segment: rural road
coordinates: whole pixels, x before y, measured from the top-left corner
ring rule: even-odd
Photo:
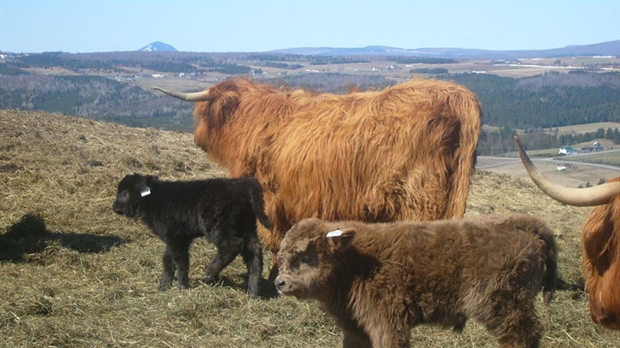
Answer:
[[[514,162],[521,163],[519,158],[496,157],[484,156],[478,156],[478,165],[476,166],[478,169],[489,170],[496,167],[500,167]],[[532,162],[541,162],[545,161],[548,162],[555,163],[555,165],[563,165],[569,163],[600,168],[616,171],[620,174],[620,167],[611,165],[600,164],[594,163],[578,162],[574,162],[561,160],[551,157],[547,158],[531,158]],[[481,165],[481,161],[485,163],[484,165]]]
[[[609,179],[620,176],[620,167],[609,165],[591,163],[573,162],[550,158],[533,158],[532,160],[536,166],[544,176],[566,186],[577,187],[580,185],[584,185],[588,182],[595,186],[602,179]],[[477,160],[476,168],[479,169],[520,178],[529,178],[526,171],[519,158],[479,156]],[[567,168],[561,171],[557,170],[559,166]]]

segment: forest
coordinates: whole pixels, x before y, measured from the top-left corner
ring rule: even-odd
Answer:
[[[598,122],[620,122],[620,73],[605,73],[571,72],[569,73],[549,73],[537,76],[517,79],[488,74],[472,74],[442,75],[438,77],[451,80],[464,85],[473,90],[478,96],[483,104],[485,115],[485,124],[515,128],[528,129],[547,128]]]
[[[5,109],[40,110],[96,119],[124,119],[156,117],[181,118],[191,118],[191,105],[169,98],[158,96],[135,85],[130,84],[103,77],[89,76],[65,76],[27,75],[19,75],[3,76],[0,88],[0,106]]]

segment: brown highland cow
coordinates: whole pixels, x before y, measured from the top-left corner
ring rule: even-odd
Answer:
[[[196,102],[195,116],[198,123],[194,133],[195,142],[213,159],[228,169],[231,177],[255,176],[264,187],[266,212],[275,230],[259,229],[265,243],[275,254],[285,233],[295,222],[307,217],[317,217],[328,220],[359,220],[367,222],[387,222],[407,219],[420,221],[463,217],[481,129],[481,107],[474,93],[462,86],[446,81],[416,79],[377,91],[358,92],[342,95],[312,93],[298,89],[280,88],[246,79],[236,79],[222,82],[202,92],[192,93],[164,92],[181,99]],[[272,268],[272,279],[276,270]]]

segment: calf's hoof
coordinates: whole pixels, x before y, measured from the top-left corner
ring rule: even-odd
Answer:
[[[190,289],[190,286],[189,279],[188,279],[184,281],[180,281],[178,285],[179,285],[179,289],[184,290]]]
[[[160,280],[159,291],[164,291],[168,289],[172,286],[172,278],[166,277],[164,277]]]
[[[255,287],[253,286],[249,287],[248,286],[247,292],[250,296],[255,298],[259,296],[259,291],[258,286]]]
[[[215,285],[220,281],[219,276],[215,275],[207,275],[205,279],[205,283],[209,285]]]

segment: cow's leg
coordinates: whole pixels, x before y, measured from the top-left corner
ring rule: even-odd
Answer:
[[[403,317],[404,314],[410,312],[410,309],[406,307],[404,303],[395,302],[387,298],[382,297],[374,291],[370,293],[364,293],[362,296],[366,298],[372,298],[374,306],[382,309],[375,311],[365,311],[363,314],[365,323],[363,328],[356,325],[360,331],[364,332],[369,337],[372,347],[391,347],[406,348],[410,347],[410,328],[416,325],[415,319],[415,315],[407,315],[407,318]]]
[[[488,330],[496,336],[501,348],[516,347],[538,348],[543,331],[543,324],[536,314],[533,300],[530,296],[527,300],[498,303],[493,307],[500,310],[496,312],[498,316],[485,324]],[[529,294],[516,294],[513,298],[518,298],[529,297]]]
[[[373,347],[393,347],[406,348],[410,347],[410,329],[405,323],[398,320],[399,316],[392,315],[393,321],[383,315],[373,320],[374,325],[368,325],[367,328],[370,339]],[[403,313],[405,311],[398,311],[399,313]]]
[[[211,262],[207,268],[205,282],[208,284],[213,284],[217,282],[219,278],[219,273],[236,258],[235,257],[241,253],[243,246],[243,239],[235,237],[231,237],[221,241],[217,246],[217,253],[215,257]],[[232,234],[223,234],[226,235],[233,235]]]
[[[371,342],[370,337],[361,329],[344,329],[343,345],[341,346],[344,348],[372,348],[373,346]]]
[[[275,198],[272,192],[265,191],[265,212],[270,219],[273,225],[273,230],[270,231],[260,224],[259,224],[258,229],[259,235],[262,239],[265,245],[272,253],[272,260],[268,276],[268,280],[273,283],[278,275],[277,254],[278,253],[280,244],[285,234],[292,226],[292,225],[288,217],[284,214],[283,203]]]
[[[242,255],[248,271],[248,293],[252,296],[258,296],[259,288],[259,283],[261,278],[263,266],[262,247],[260,241],[255,233],[251,233],[246,239],[244,249]]]
[[[172,284],[173,278],[176,271],[176,267],[172,257],[172,251],[171,247],[167,243],[166,248],[163,257],[163,274],[161,278],[160,283],[159,290],[163,291],[169,288]]]
[[[543,325],[540,319],[536,316],[533,306],[530,312],[526,312],[521,310],[516,311],[512,317],[506,320],[499,331],[498,339],[501,348],[516,347],[538,348],[542,337]]]
[[[278,275],[277,255],[277,251],[272,251],[272,262],[269,273],[268,280],[271,282],[275,281]]]
[[[182,289],[187,289],[190,287],[189,280],[189,248],[191,243],[191,239],[187,240],[183,239],[177,239],[172,243],[170,243],[171,249],[171,255],[177,270],[179,287]]]

